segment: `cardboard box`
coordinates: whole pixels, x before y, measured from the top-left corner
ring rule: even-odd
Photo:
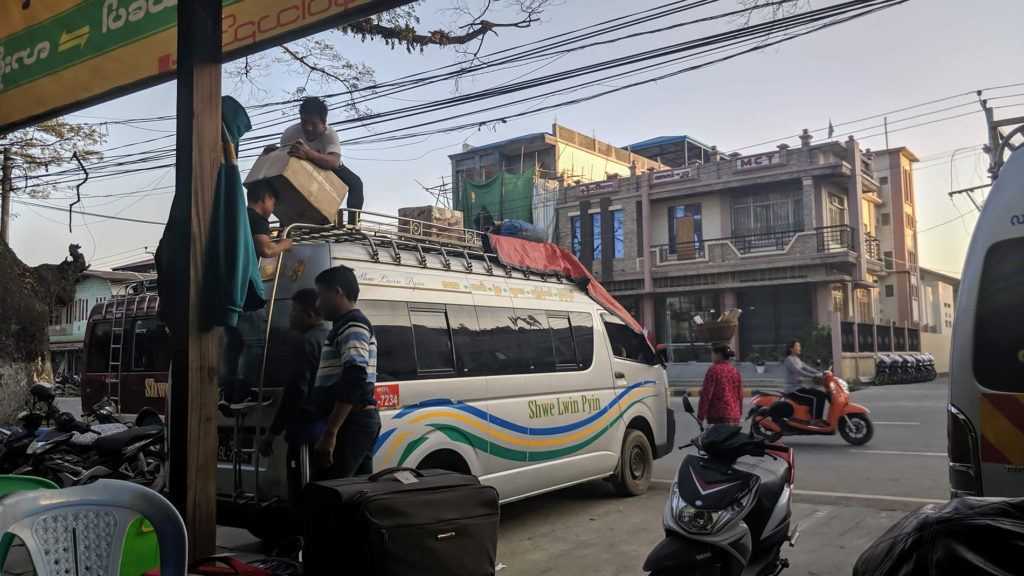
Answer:
[[[461,211],[433,206],[399,208],[398,212],[400,232],[420,236],[426,238],[452,242],[467,242],[463,229],[463,215]]]
[[[275,214],[283,226],[298,223],[320,225],[337,224],[338,214],[348,190],[346,185],[334,174],[307,161],[289,157],[287,149],[283,148],[258,158],[243,183],[247,189],[263,186],[270,186],[278,193]]]

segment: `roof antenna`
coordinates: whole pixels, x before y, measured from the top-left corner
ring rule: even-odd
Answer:
[[[69,233],[72,232],[72,226],[73,206],[81,202],[81,197],[80,188],[86,183],[89,178],[89,174],[86,168],[82,162],[76,151],[74,152],[72,157],[79,165],[85,176],[85,177],[76,187],[76,200],[69,205]]]

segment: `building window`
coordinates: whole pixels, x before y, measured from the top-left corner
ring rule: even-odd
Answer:
[[[915,230],[915,218],[913,214],[906,213],[905,216],[905,220],[906,228],[911,230]]]
[[[916,266],[916,253],[912,251],[908,251],[907,255],[908,259],[908,264],[911,266]]]
[[[624,258],[624,240],[623,215],[621,210],[611,211],[612,217],[612,232],[614,244],[612,252],[612,258]],[[601,213],[594,213],[592,216],[593,224],[594,254],[593,259],[596,261],[602,259],[602,252]]]
[[[910,170],[903,169],[903,199],[906,204],[914,204],[914,196],[912,174]]]
[[[879,184],[882,185],[888,185],[890,179],[886,176],[881,176],[879,180]]]
[[[892,285],[885,285],[885,296],[888,297],[893,297],[894,295],[894,286]]]
[[[889,251],[883,252],[884,265],[886,270],[894,270],[893,252]]]
[[[802,188],[774,187],[777,189],[734,193],[732,199],[732,227],[734,235],[742,235],[761,234],[773,232],[795,232],[803,230],[803,217]]]
[[[891,214],[887,212],[885,212],[881,214],[881,224],[885,226],[891,225]]]
[[[578,259],[581,257],[580,248],[580,216],[571,216],[570,220],[571,234],[571,250],[574,256]]]
[[[488,180],[495,175],[495,169],[494,165],[485,165],[480,168],[481,174],[481,180],[484,181]]]
[[[860,323],[871,323],[872,316],[870,291],[867,289],[859,288],[856,290],[857,308],[857,321]]]
[[[696,252],[700,247],[702,240],[702,226],[701,203],[668,207],[669,254],[676,254],[679,243],[683,245],[684,251]],[[677,238],[677,225],[692,228],[693,238]],[[688,244],[693,243],[692,249]]]
[[[846,225],[848,221],[846,202],[846,198],[836,195],[828,194],[828,220],[826,224],[832,226],[837,226]]]
[[[838,313],[841,318],[846,318],[847,314],[847,293],[844,286],[841,284],[831,284],[831,311]]]

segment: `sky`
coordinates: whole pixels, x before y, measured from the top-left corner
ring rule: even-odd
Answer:
[[[986,183],[988,160],[979,147],[987,141],[984,116],[973,92],[983,88],[998,117],[1024,115],[1024,68],[1020,67],[1019,23],[1024,20],[1024,4],[1018,0],[911,0],[898,6],[704,68],[586,102],[470,129],[393,142],[345,144],[346,140],[381,136],[381,131],[408,127],[408,120],[371,127],[349,124],[339,127],[345,163],[364,179],[367,210],[394,214],[399,207],[434,203],[423,187],[451,180],[448,155],[461,151],[463,143],[478,145],[550,129],[553,121],[621,147],[657,136],[686,134],[727,151],[741,150],[745,155],[774,149],[779,142],[799,146],[798,134],[806,127],[821,141],[831,120],[839,140],[852,133],[864,148],[886,148],[881,114],[889,119],[889,147],[906,146],[923,160],[914,169],[921,265],[959,276],[977,213],[964,194],[950,200],[949,191]],[[94,268],[101,269],[147,258],[157,246],[163,227],[75,214],[70,234],[66,207],[74,190],[60,190],[49,198],[32,202],[64,208],[63,212],[15,202],[10,244],[22,260],[31,265],[62,260],[70,242],[79,243]],[[458,87],[448,82],[373,101],[369,105],[377,113],[579,66],[589,66],[617,57],[736,27],[742,23],[729,20],[694,25],[577,52],[542,64],[465,79]],[[83,186],[80,211],[157,222],[165,222],[172,197],[173,168],[164,168],[113,178],[96,179]],[[666,3],[659,1],[564,0],[544,12],[543,21],[527,29],[504,29],[487,40],[482,55],[558,36],[588,25]],[[341,53],[374,69],[379,82],[450,64],[457,58],[452,50],[430,47],[422,55],[335,34],[324,35]],[[159,117],[175,114],[175,86],[169,83],[75,113],[69,118],[80,123]],[[173,120],[109,126],[108,156],[173,144]],[[263,95],[225,80],[224,90],[248,106],[282,101],[302,80],[277,66],[265,76]],[[557,96],[471,117],[482,120],[523,112],[622,85],[629,81],[586,77],[571,96]],[[721,0],[709,6],[659,21],[657,26],[736,9],[736,0]],[[441,20],[451,0],[430,0],[419,9],[424,29]],[[242,140],[243,176],[253,160],[244,158],[247,146],[257,146],[256,136],[271,137],[279,128],[269,126]],[[294,113],[271,109],[257,118],[276,120],[285,128]],[[442,126],[444,113],[418,118]],[[837,0],[810,0],[813,8],[835,4]],[[347,119],[339,110],[328,119],[331,124]],[[472,112],[492,102],[465,109]]]

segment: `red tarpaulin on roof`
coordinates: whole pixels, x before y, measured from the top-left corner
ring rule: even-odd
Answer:
[[[636,331],[643,333],[641,325],[615,300],[579,261],[575,256],[554,244],[538,243],[517,238],[488,234],[488,241],[502,264],[524,268],[537,273],[549,274],[557,273],[569,278],[575,283],[585,287],[590,296]]]

